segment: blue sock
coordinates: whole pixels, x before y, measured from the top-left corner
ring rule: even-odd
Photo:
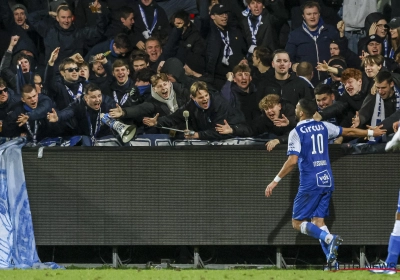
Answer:
[[[321,245],[323,251],[326,257],[330,253],[329,250],[329,245],[323,240],[319,239],[319,241]],[[321,230],[327,232],[328,234],[328,230],[327,226],[322,226],[324,227],[320,227]]]
[[[324,242],[325,242],[325,238],[328,233],[322,230],[317,226],[310,222],[307,222],[306,227],[306,234],[316,239],[320,239]]]
[[[388,268],[396,268],[397,262],[398,264],[398,259],[400,251],[400,236],[397,236],[391,235],[389,241],[388,251],[388,255],[386,261]]]

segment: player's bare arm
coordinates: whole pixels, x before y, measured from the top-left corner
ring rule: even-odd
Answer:
[[[290,173],[297,164],[298,160],[298,156],[296,155],[290,155],[282,167],[280,171],[273,181],[268,185],[265,191],[265,195],[266,197],[270,197],[272,193],[272,191],[277,185],[280,180],[281,179],[285,176]]]

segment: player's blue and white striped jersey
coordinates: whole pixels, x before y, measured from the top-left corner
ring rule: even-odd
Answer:
[[[290,132],[288,142],[288,150],[287,155],[297,155],[299,158],[298,163],[300,174],[300,182],[299,191],[318,191],[322,192],[331,191],[334,189],[334,183],[330,164],[328,146],[328,141],[329,139],[338,137],[342,132],[342,128],[327,122],[321,122],[310,119],[299,122],[295,128]]]

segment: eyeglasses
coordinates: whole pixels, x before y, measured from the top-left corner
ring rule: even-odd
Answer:
[[[79,68],[78,67],[72,68],[73,67],[69,68],[65,68],[64,71],[66,71],[71,72],[69,73],[76,71],[74,72],[79,72]]]
[[[42,82],[38,82],[40,83],[34,83],[34,84],[39,86],[42,87],[43,86]]]
[[[0,94],[7,93],[8,91],[7,87],[5,87],[5,88],[0,90]]]

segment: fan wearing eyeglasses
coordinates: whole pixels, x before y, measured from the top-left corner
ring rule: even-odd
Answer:
[[[64,58],[59,65],[59,69],[61,77],[55,74],[54,63],[58,57],[59,49],[61,48],[57,47],[52,53],[49,61],[48,61],[46,81],[48,81],[48,95],[52,98],[55,103],[57,109],[61,110],[67,107],[70,103],[79,101],[83,92],[83,89],[86,83],[85,77],[80,77],[79,72],[79,68],[76,61],[71,58]]]

